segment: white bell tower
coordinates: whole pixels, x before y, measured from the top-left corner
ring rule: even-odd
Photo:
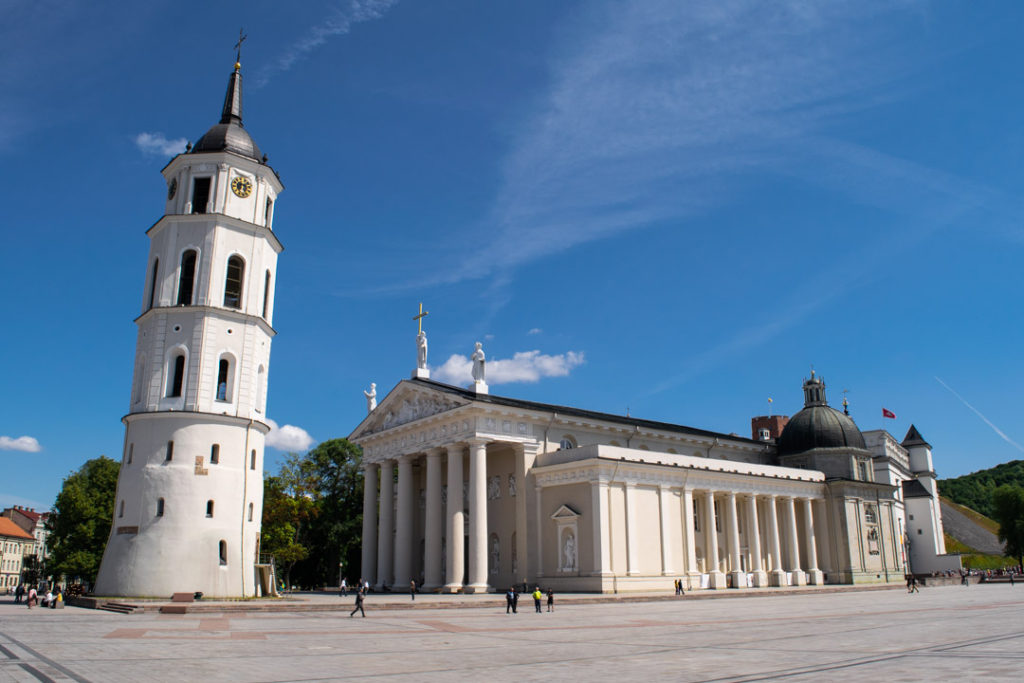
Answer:
[[[277,259],[283,248],[272,230],[274,203],[283,185],[242,124],[242,82],[239,62],[230,76],[220,121],[194,145],[175,157],[162,171],[167,183],[165,215],[146,231],[151,240],[142,299],[129,412],[123,419],[126,432],[112,528],[95,587],[97,595],[169,597],[172,593],[200,591],[211,597],[248,597],[258,593],[257,571],[262,506],[264,438],[269,429],[265,419]]]

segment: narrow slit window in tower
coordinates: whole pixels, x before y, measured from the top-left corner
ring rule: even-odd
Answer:
[[[119,518],[123,518],[124,514],[125,502],[126,501],[122,500],[119,505],[119,511],[118,516]]]
[[[214,500],[208,500],[206,506],[206,517],[211,519],[214,515]]]
[[[130,443],[129,446],[126,459],[126,464],[131,464],[133,460],[134,443]]]
[[[253,521],[254,508],[254,504],[250,501],[248,508],[248,521]]]
[[[271,223],[273,203],[273,200],[269,199],[266,200],[265,211],[265,226],[270,227]]]
[[[207,207],[209,200],[211,182],[211,178],[207,177],[203,178],[194,178],[193,185],[192,214],[203,214],[207,213]]]
[[[234,255],[228,259],[226,276],[225,281],[224,306],[231,308],[241,308],[242,294],[242,282],[244,274],[244,262],[241,257]]]
[[[174,358],[173,365],[172,378],[168,388],[167,397],[180,397],[182,393],[183,382],[184,378],[185,358],[184,354],[177,354]]]
[[[227,565],[227,544],[225,540],[221,540],[219,543],[219,563],[222,567]]]
[[[165,502],[163,498],[158,498],[157,503],[156,516],[161,517],[164,515]]]
[[[269,269],[265,272],[265,284],[263,302],[262,317],[267,320],[269,308],[269,295],[271,280],[271,275]]]
[[[211,448],[210,463],[213,464],[219,464],[219,452],[220,448],[219,444],[213,444]]]
[[[153,308],[154,305],[158,300],[156,295],[158,283],[159,263],[159,259],[155,259],[153,265],[153,269],[151,277],[149,301],[148,302],[147,310]]]
[[[165,461],[172,461],[173,457],[174,444],[173,440],[167,442]]]
[[[194,280],[197,255],[195,250],[189,249],[182,254],[179,272],[179,276],[177,305],[182,306],[187,305],[191,305],[193,301]]]
[[[256,451],[254,448],[251,452],[251,456],[250,467],[251,471],[256,469]]]

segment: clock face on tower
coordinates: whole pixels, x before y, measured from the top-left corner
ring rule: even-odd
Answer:
[[[241,176],[236,176],[231,183],[231,189],[239,198],[246,198],[251,194],[252,188],[252,184],[249,179]]]

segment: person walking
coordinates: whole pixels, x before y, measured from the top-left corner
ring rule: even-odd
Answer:
[[[411,600],[415,602],[416,588],[416,584],[415,580],[411,580],[410,583],[410,588]]]
[[[340,583],[340,591],[341,597],[347,597],[347,586],[345,578],[343,576]]]
[[[27,599],[26,601],[29,610],[36,603],[38,594],[35,586],[31,586],[28,591]]]
[[[547,612],[553,612],[554,600],[553,589],[549,588],[547,592]]]
[[[507,591],[505,596],[506,598],[506,614],[514,613],[514,589],[510,587]]]
[[[350,615],[351,619],[358,610],[362,615],[364,619],[366,617],[363,605],[364,599],[363,592],[357,590],[355,600],[355,606]]]
[[[16,588],[15,593],[15,604],[20,604],[24,595],[25,591],[23,583],[19,583]],[[1012,574],[1011,577],[1012,580]]]
[[[536,586],[534,591],[532,595],[535,603],[535,609],[536,613],[542,613],[541,604],[541,600],[543,595],[539,586]]]

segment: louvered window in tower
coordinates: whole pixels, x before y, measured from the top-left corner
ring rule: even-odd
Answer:
[[[182,255],[179,272],[179,278],[177,304],[178,306],[191,305],[193,302],[193,295],[195,271],[197,252],[191,249],[184,252]]]

